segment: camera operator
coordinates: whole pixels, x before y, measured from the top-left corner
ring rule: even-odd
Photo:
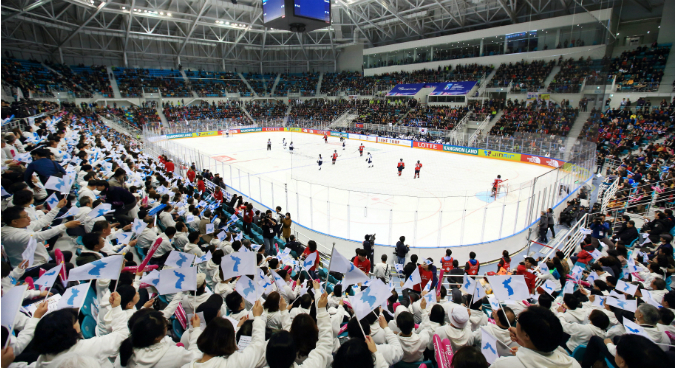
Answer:
[[[604,215],[597,215],[593,220],[589,228],[592,230],[592,245],[597,249],[600,243],[601,242],[606,245],[611,249],[615,248],[614,244],[607,236],[609,229],[609,225],[605,221]]]
[[[365,239],[362,244],[363,244],[363,250],[364,250],[366,254],[366,258],[370,261],[370,272],[374,271],[373,270],[374,262],[373,264],[374,254],[374,247],[373,247],[375,240],[375,234],[371,235],[365,235]]]
[[[271,255],[273,247],[275,234],[276,234],[275,229],[277,222],[273,219],[271,210],[267,210],[265,214],[261,214],[261,219],[260,219],[263,235],[263,239],[265,250],[266,255]]]

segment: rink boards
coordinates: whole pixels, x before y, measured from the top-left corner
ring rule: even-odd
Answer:
[[[231,134],[238,134],[264,132],[291,132],[336,137],[343,136],[351,140],[357,140],[382,144],[429,150],[487,158],[492,159],[526,163],[554,168],[564,168],[565,161],[547,157],[519,153],[481,149],[454,145],[388,138],[371,135],[366,135],[334,131],[292,127],[288,128],[282,127],[253,127],[249,128],[239,128],[235,129],[201,132],[168,134],[158,137],[158,139],[174,139],[204,137]]]

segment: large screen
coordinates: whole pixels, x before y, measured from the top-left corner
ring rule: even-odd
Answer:
[[[294,0],[294,15],[296,16],[308,18],[327,22],[325,23],[330,23],[330,14],[331,8],[330,0]]]
[[[263,0],[263,22],[266,23],[272,20],[285,16],[284,0]]]

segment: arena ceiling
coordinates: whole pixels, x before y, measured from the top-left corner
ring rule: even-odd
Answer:
[[[621,1],[583,0],[332,0],[332,25],[328,28],[301,34],[263,27],[261,0],[50,0],[2,0],[2,49],[46,55],[55,60],[96,55],[104,58],[137,59],[162,57],[230,62],[288,60],[300,61],[334,60],[343,47],[358,44],[370,47],[445,35],[616,6],[627,1],[649,13],[665,0],[625,0]]]

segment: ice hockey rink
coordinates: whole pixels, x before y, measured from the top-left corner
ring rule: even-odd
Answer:
[[[338,137],[329,137],[326,144],[320,135],[290,132],[262,132],[256,133],[181,139],[172,141],[181,146],[200,151],[202,166],[222,175],[226,184],[270,208],[281,206],[284,213],[289,212],[294,222],[323,233],[359,241],[367,234],[377,233],[377,244],[394,245],[401,235],[407,236],[406,243],[420,247],[444,247],[473,244],[507,237],[526,228],[528,220],[526,214],[532,195],[531,180],[551,170],[543,166],[496,160],[473,156],[346,139],[344,149]],[[490,195],[491,184],[498,174],[508,182],[496,200]],[[419,160],[423,165],[419,179],[414,179],[414,165]],[[407,166],[399,178],[396,167],[401,158]],[[285,137],[288,146],[293,141],[294,149],[293,155],[281,145]],[[368,151],[372,154],[374,167],[369,168],[366,159]],[[334,166],[330,157],[336,150],[339,155]],[[317,163],[320,153],[324,160],[320,171]],[[365,147],[363,157],[359,155],[358,148],[362,143]],[[267,139],[272,141],[271,150],[267,150]]]

